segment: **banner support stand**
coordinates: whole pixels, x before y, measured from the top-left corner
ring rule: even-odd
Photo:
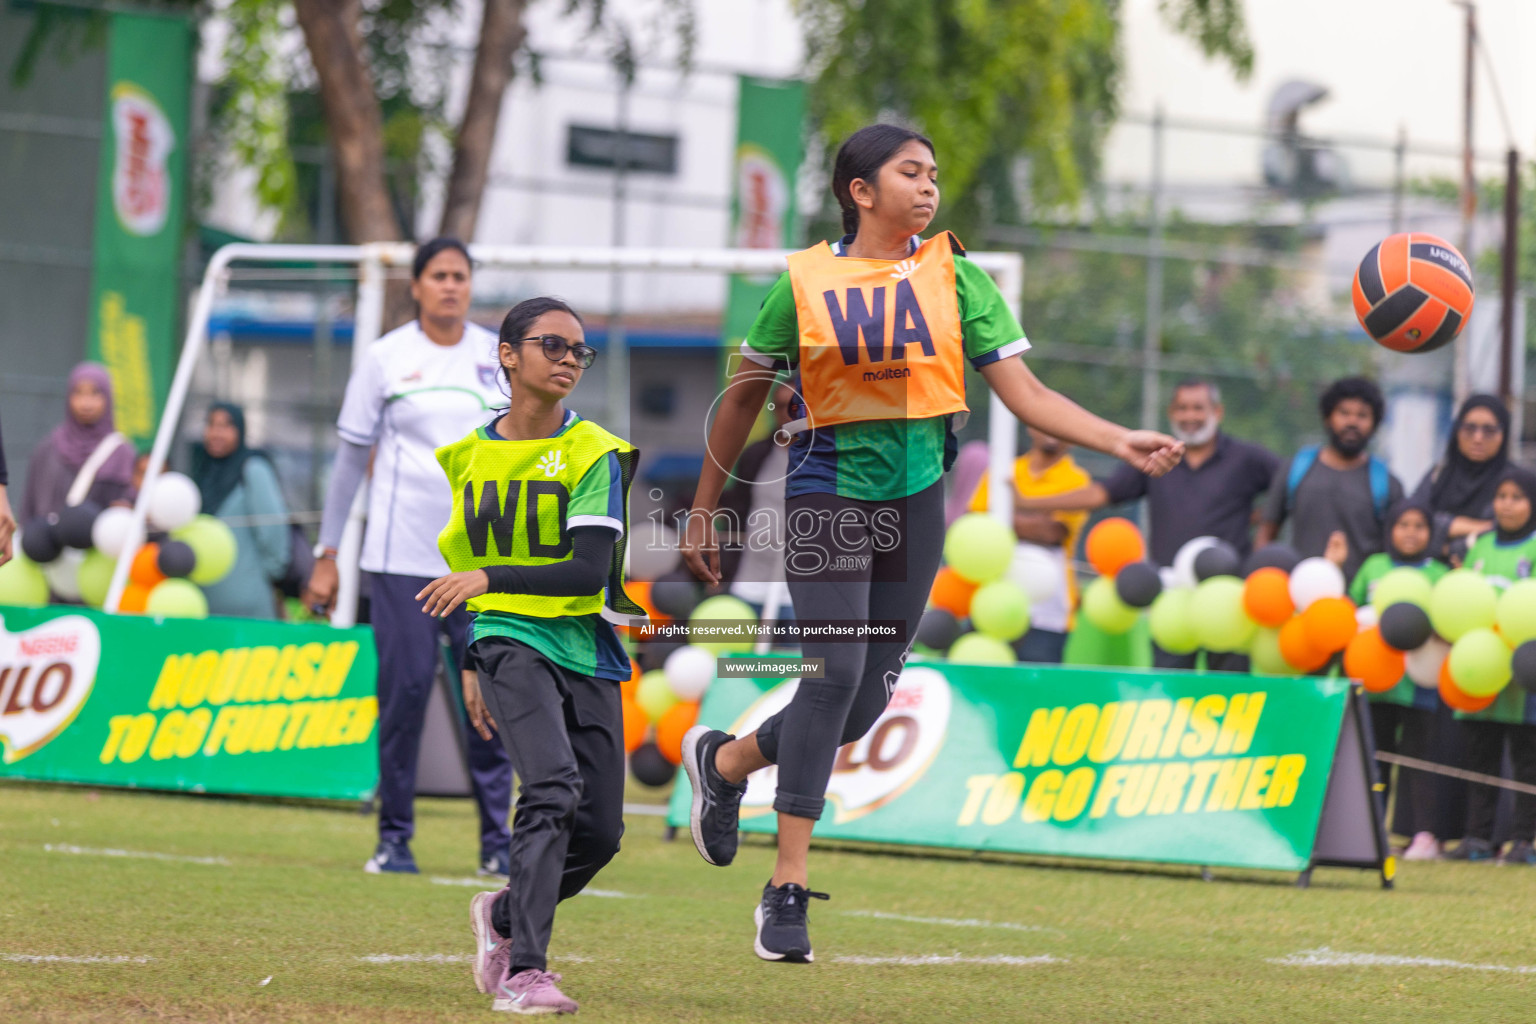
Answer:
[[[1382,889],[1393,889],[1396,863],[1388,842],[1382,796],[1384,787],[1379,774],[1370,722],[1369,702],[1362,687],[1352,683],[1346,704],[1336,753],[1320,820],[1311,863],[1296,879],[1298,888],[1308,888],[1315,866],[1357,867],[1378,871]]]

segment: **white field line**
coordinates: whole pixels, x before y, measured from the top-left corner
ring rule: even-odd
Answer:
[[[107,848],[90,848],[64,844],[44,844],[45,851],[65,854],[157,860],[218,866],[231,866],[230,861],[221,857],[199,857],[143,851],[135,851]]]
[[[840,911],[840,916],[896,921],[919,924],[955,927],[992,929],[1028,932],[1058,932],[1060,930],[1041,926],[1027,925],[1009,922],[995,922],[977,919],[932,918],[864,910]]]
[[[473,887],[486,891],[494,891],[500,887],[502,880],[495,878],[453,878],[434,876],[429,879],[432,884],[451,886]],[[587,888],[577,895],[604,898],[626,899],[633,898],[644,898],[642,894],[633,894],[612,890]]]
[[[40,955],[6,953],[0,955],[0,959],[15,963],[38,964],[58,963],[79,964],[120,964],[131,963],[142,964],[150,962],[151,958],[147,956],[86,956]]]
[[[659,817],[665,817],[668,813],[668,805],[657,805],[633,803],[626,803],[621,807],[624,815]]]
[[[1069,962],[1066,958],[1060,958],[1047,954],[1032,956],[1017,956],[1001,955],[987,956],[943,955],[931,954],[882,957],[874,956],[836,956],[831,959],[834,963],[865,966],[939,966],[962,965],[994,965],[1023,966],[1061,964]]]
[[[1520,974],[1536,974],[1536,966],[1470,963],[1440,958],[1403,956],[1335,951],[1327,946],[1299,952],[1282,958],[1271,958],[1266,962],[1284,966],[1321,967],[1424,967]]]
[[[418,963],[429,964],[455,964],[468,963],[474,959],[473,954],[431,954],[414,953],[410,954],[380,954],[358,957],[359,962],[374,964]],[[588,963],[595,962],[595,958],[574,954],[569,955],[551,955],[550,960],[571,963]]]

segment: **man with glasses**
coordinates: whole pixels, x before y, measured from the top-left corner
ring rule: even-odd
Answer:
[[[1384,550],[1384,527],[1387,508],[1403,497],[1402,484],[1368,448],[1382,418],[1385,400],[1376,384],[1359,376],[1336,380],[1322,394],[1319,405],[1326,437],[1325,444],[1304,447],[1280,465],[1272,483],[1255,539],[1256,547],[1275,540],[1285,522],[1291,522],[1291,544],[1302,557],[1327,556],[1338,562],[1349,580],[1368,556]]]

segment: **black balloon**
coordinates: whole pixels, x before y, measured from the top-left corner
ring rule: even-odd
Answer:
[[[1277,542],[1265,546],[1253,552],[1242,565],[1242,576],[1247,577],[1260,568],[1273,567],[1288,573],[1301,561],[1300,555],[1289,545]]]
[[[955,616],[947,610],[939,608],[930,608],[923,613],[916,632],[916,642],[938,651],[945,651],[961,634],[961,626]]]
[[[37,517],[25,525],[22,532],[22,549],[27,558],[38,564],[50,563],[60,556],[63,546],[57,534],[58,515],[51,514],[47,516]]]
[[[1197,580],[1202,581],[1219,576],[1237,576],[1241,570],[1241,559],[1235,548],[1223,541],[1218,542],[1200,551],[1194,560],[1193,569]]]
[[[686,620],[702,598],[702,588],[697,581],[671,578],[664,578],[653,583],[650,592],[650,599],[657,611],[672,618]]]
[[[1378,626],[1383,641],[1389,646],[1401,651],[1412,651],[1423,645],[1432,636],[1432,627],[1427,613],[1417,605],[1405,602],[1399,602],[1388,607],[1380,614]]]
[[[59,542],[64,546],[84,550],[93,546],[92,535],[92,526],[102,510],[101,506],[90,502],[84,503],[66,508],[59,516],[56,532]]]
[[[1536,692],[1536,641],[1527,641],[1517,647],[1513,653],[1512,662],[1513,681],[1528,691]]]
[[[630,767],[634,776],[641,784],[652,787],[660,787],[673,779],[677,767],[668,761],[654,742],[645,742],[630,755]]]
[[[160,543],[156,564],[160,572],[170,578],[183,578],[189,576],[196,566],[196,556],[191,546],[184,542],[175,540],[167,540]]]
[[[1162,581],[1157,568],[1147,562],[1136,562],[1124,566],[1115,577],[1115,588],[1121,601],[1130,607],[1143,608],[1149,607],[1162,591]]]

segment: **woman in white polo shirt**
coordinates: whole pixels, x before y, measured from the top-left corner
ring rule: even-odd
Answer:
[[[338,578],[335,556],[354,497],[374,459],[361,567],[369,575],[371,616],[379,664],[379,844],[364,868],[370,872],[417,872],[409,844],[414,831],[413,803],[420,738],[444,635],[462,667],[469,616],[462,608],[443,620],[424,615],[415,596],[429,581],[448,573],[436,541],[452,509],[434,451],[481,426],[507,401],[497,386],[497,335],[466,320],[471,296],[471,262],[464,244],[453,238],[438,238],[419,246],[412,265],[412,295],[418,306],[418,318],[386,334],[371,346],[350,379],[338,423],[340,445],[328,489],[307,603],[329,610],[335,601]],[[481,820],[481,874],[506,874],[510,838],[507,823],[511,794],[511,766],[502,745],[464,728],[468,765]]]

